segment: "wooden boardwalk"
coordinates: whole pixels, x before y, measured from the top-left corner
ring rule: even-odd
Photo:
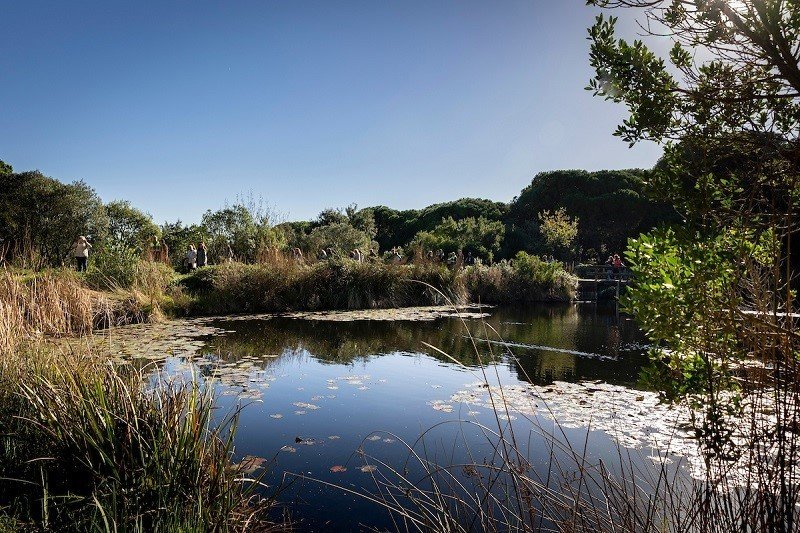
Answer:
[[[579,268],[578,290],[579,300],[597,301],[601,294],[610,292],[609,289],[613,289],[613,299],[619,298],[621,288],[627,285],[631,282],[632,274],[627,268],[616,269],[606,265],[594,265],[586,267]]]

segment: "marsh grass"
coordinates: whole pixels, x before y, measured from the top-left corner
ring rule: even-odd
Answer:
[[[147,378],[145,372],[111,365],[102,358],[87,353],[57,353],[50,349],[30,347],[5,356],[0,365],[0,514],[24,528],[52,530],[111,531],[228,531],[271,529],[266,517],[270,502],[255,494],[257,480],[247,479],[240,467],[231,463],[237,413],[215,422],[212,393],[194,383],[172,384]]]
[[[261,264],[228,263],[199,269],[182,281],[183,286],[195,297],[193,312],[203,313],[260,312],[298,310],[381,308],[436,304],[442,302],[440,291],[456,301],[466,301],[466,295],[459,276],[442,265],[398,265],[379,262],[358,262],[347,259],[334,259],[309,264],[298,262],[284,262]],[[431,290],[429,286],[437,287],[438,291]],[[421,281],[426,284],[413,283]]]
[[[309,263],[281,259],[260,264],[227,263],[202,268],[182,279],[181,284],[194,299],[190,311],[199,314],[248,312],[277,312],[295,310],[330,310],[384,308],[444,304],[448,302],[463,304],[471,300],[489,303],[513,303],[543,301],[569,301],[574,298],[576,282],[559,264],[543,262],[525,253],[512,263],[504,262],[493,266],[478,265],[462,269],[430,261],[399,264],[376,261],[359,262],[348,259],[333,259]]]

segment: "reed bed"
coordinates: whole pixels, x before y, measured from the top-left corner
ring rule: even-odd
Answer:
[[[420,305],[433,305],[443,303],[439,290],[452,299],[463,302],[468,300],[459,275],[443,265],[423,265],[387,264],[380,262],[359,262],[347,259],[336,259],[309,264],[284,262],[263,264],[228,263],[200,269],[183,280],[182,285],[195,297],[191,312],[200,314],[242,312],[265,312],[299,310],[385,308]]]
[[[564,271],[560,264],[542,262],[524,253],[512,263],[506,262],[490,266],[479,265],[466,268],[455,268],[439,263],[422,261],[406,264],[385,263],[381,261],[359,262],[347,259],[332,259],[310,263],[282,260],[258,264],[227,263],[199,269],[182,280],[182,286],[193,297],[189,312],[201,314],[244,312],[277,312],[295,310],[362,309],[430,305],[442,305],[448,301],[460,304],[475,301],[490,303],[516,303],[542,301],[570,301],[575,297],[576,279]]]
[[[44,272],[29,276],[25,279],[8,271],[4,271],[0,276],[0,315],[3,319],[0,323],[0,349],[4,354],[12,351],[25,338],[45,335],[54,336],[74,334],[81,335],[89,333],[98,325],[112,323],[116,308],[107,296],[84,287],[75,276],[67,272]]]
[[[213,395],[193,382],[176,384],[148,379],[145,374],[127,367],[119,368],[110,365],[101,357],[83,353],[62,353],[32,347],[3,357],[0,361],[0,485],[0,515],[23,529],[102,531],[261,531],[275,528],[265,519],[271,503],[253,493],[258,481],[247,478],[241,468],[231,463],[237,417],[235,413],[221,421],[213,419]]]

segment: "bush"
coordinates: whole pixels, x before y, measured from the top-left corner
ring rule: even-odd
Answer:
[[[112,244],[100,250],[91,257],[86,275],[86,281],[92,287],[99,290],[112,290],[122,288],[131,288],[136,278],[136,270],[140,259],[138,254],[131,248],[116,244]]]
[[[562,264],[557,262],[544,262],[537,257],[523,252],[518,252],[513,261],[502,261],[492,266],[478,265],[468,267],[464,273],[466,288],[472,299],[485,303],[526,303],[548,301],[569,301],[574,299],[577,288],[577,279],[565,271]]]

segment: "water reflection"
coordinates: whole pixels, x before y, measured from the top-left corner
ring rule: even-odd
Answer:
[[[431,345],[468,366],[476,366],[508,357],[520,379],[537,383],[547,383],[557,380],[601,379],[613,383],[635,384],[644,359],[642,345],[644,337],[632,321],[619,315],[613,308],[583,305],[579,306],[540,306],[533,308],[494,308],[491,317],[479,320],[444,319],[432,322],[390,321],[356,321],[352,322],[304,320],[277,317],[264,320],[219,320],[213,325],[230,331],[226,335],[212,338],[203,351],[227,362],[255,358],[268,364],[280,357],[310,356],[324,363],[348,364],[391,353],[423,353],[444,361],[451,361],[439,352],[426,346]]]
[[[275,488],[290,472],[359,490],[374,490],[373,474],[386,473],[379,463],[377,473],[366,468],[360,450],[387,465],[405,465],[410,453],[403,442],[413,443],[426,429],[425,456],[439,464],[458,464],[493,456],[494,446],[472,421],[491,425],[497,422],[480,373],[485,369],[491,383],[502,382],[513,408],[502,424],[512,424],[525,437],[522,451],[538,469],[549,466],[545,444],[531,437],[536,423],[553,424],[553,415],[564,423],[564,436],[585,445],[587,418],[595,421],[588,443],[590,460],[602,458],[610,466],[617,456],[616,442],[645,443],[658,424],[654,395],[627,389],[636,383],[644,359],[643,336],[632,321],[618,315],[615,309],[587,304],[491,309],[491,316],[480,320],[443,319],[432,321],[321,321],[280,317],[199,319],[120,329],[101,341],[109,352],[129,361],[161,364],[162,376],[205,376],[217,392],[220,417],[242,407],[236,440],[237,460],[249,456],[252,463],[271,465],[263,481]],[[361,531],[363,524],[379,529],[393,526],[387,516],[367,501],[304,479],[281,495],[305,530]],[[573,381],[598,380],[623,386],[548,385],[555,381]],[[612,437],[622,410],[625,418],[616,441]],[[537,396],[549,396],[553,410],[543,408]],[[647,422],[635,427],[629,419]],[[450,355],[446,356],[426,345],[434,346]],[[471,483],[468,474],[459,482]]]

